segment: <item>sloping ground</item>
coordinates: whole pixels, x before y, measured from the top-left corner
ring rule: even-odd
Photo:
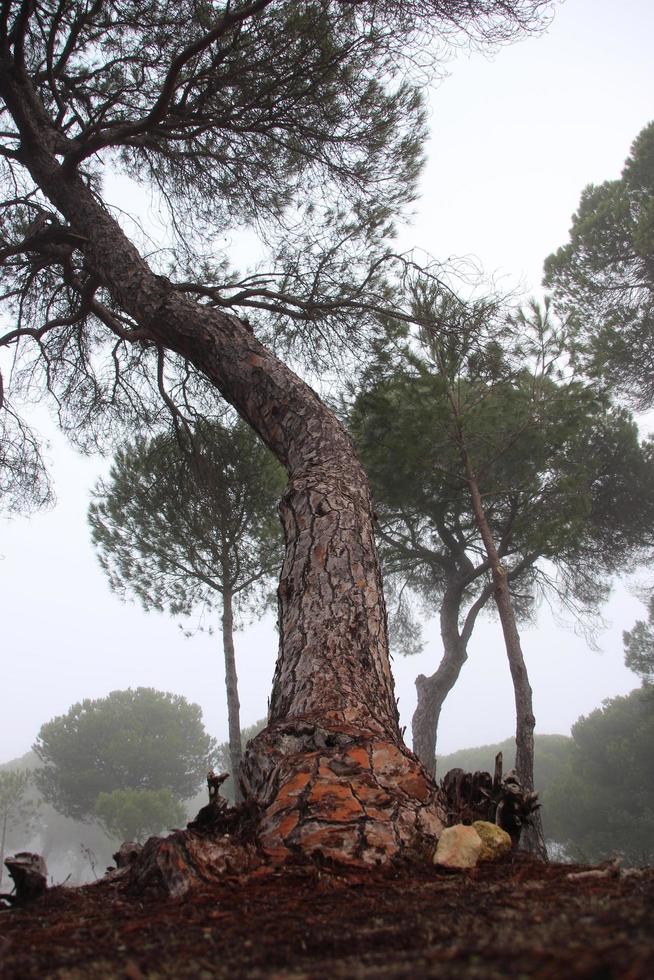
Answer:
[[[123,978],[276,978],[454,978],[534,977],[540,980],[567,980],[571,978],[638,980],[654,977],[654,868],[637,876],[570,879],[571,865],[541,865],[521,855],[503,864],[483,866],[467,873],[420,867],[362,873],[308,865],[274,871],[264,868],[245,877],[229,876],[211,888],[178,901],[145,900],[126,895],[120,883],[107,881],[77,889],[55,888],[31,908],[0,911],[0,976],[5,980]]]

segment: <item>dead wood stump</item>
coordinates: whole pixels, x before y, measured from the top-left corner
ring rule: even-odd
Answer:
[[[20,852],[4,861],[10,876],[14,883],[14,893],[0,896],[3,899],[13,905],[22,905],[30,903],[43,894],[47,888],[47,868],[44,860],[40,855],[28,852]]]
[[[450,827],[458,823],[471,824],[478,820],[488,821],[496,824],[509,833],[515,850],[518,846],[523,829],[530,824],[533,815],[540,806],[537,793],[524,790],[513,770],[502,777],[502,753],[498,753],[495,760],[495,768],[493,776],[486,772],[467,773],[457,768],[448,771],[441,782],[441,786],[447,810],[447,822]]]

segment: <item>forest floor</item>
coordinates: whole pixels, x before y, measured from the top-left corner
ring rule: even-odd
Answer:
[[[193,978],[296,980],[303,978],[445,978],[491,980],[501,977],[527,977],[542,980],[639,980],[654,977],[654,868],[635,875],[569,878],[582,868],[559,864],[544,865],[522,855],[462,873],[421,866],[369,871],[305,865],[278,870],[263,868],[246,876],[227,876],[211,888],[195,892],[180,901],[130,897],[117,879],[78,888],[56,887],[29,907],[0,910],[0,976],[5,980],[56,978],[62,980]]]

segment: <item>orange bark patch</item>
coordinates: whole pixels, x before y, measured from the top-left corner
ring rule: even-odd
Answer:
[[[351,760],[363,769],[369,769],[370,763],[368,753],[366,749],[361,747],[355,747],[348,749],[346,755],[347,759]]]
[[[379,808],[383,810],[392,802],[392,797],[385,789],[381,787],[370,777],[366,779],[360,779],[353,783],[353,790],[357,798],[365,809],[367,813],[370,813],[370,808]]]
[[[410,772],[398,780],[398,785],[402,791],[411,797],[424,802],[430,797],[431,789],[424,776],[419,771]]]
[[[352,794],[349,785],[332,782],[327,783],[317,782],[312,788],[308,801],[312,805],[319,809],[320,816],[325,820],[343,822],[350,821],[363,815],[363,810]]]
[[[307,785],[311,778],[311,772],[299,771],[287,782],[282,785],[278,795],[280,798],[282,794],[287,797],[297,797]]]
[[[277,832],[282,839],[286,839],[297,825],[299,817],[296,809],[284,815],[277,828]]]
[[[288,848],[276,843],[276,838],[272,837],[269,842],[263,837],[261,843],[267,859],[273,867],[283,865],[289,858],[291,853]]]
[[[326,550],[324,546],[320,545],[316,545],[313,550],[314,558],[319,564],[324,565],[326,554]]]
[[[322,761],[319,766],[317,776],[318,780],[324,780],[328,782],[334,779],[334,770],[330,766],[328,762]]]
[[[300,771],[279,788],[277,796],[271,805],[267,808],[267,812],[272,815],[282,810],[295,807],[297,798],[302,792],[309,782],[311,778],[311,772]]]

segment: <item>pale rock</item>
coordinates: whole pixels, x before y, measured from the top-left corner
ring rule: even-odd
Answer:
[[[482,848],[479,857],[479,862],[498,860],[510,853],[512,846],[511,838],[505,830],[493,823],[486,821],[476,821],[471,825],[476,831],[481,839],[482,843]]]
[[[470,868],[476,866],[482,849],[482,840],[474,827],[460,824],[443,829],[432,863],[442,866],[452,868]]]

